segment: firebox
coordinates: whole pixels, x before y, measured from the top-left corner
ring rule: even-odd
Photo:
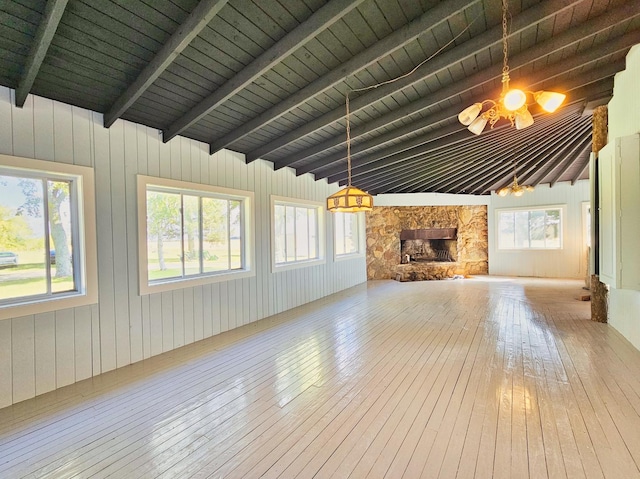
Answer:
[[[400,235],[401,251],[401,263],[417,262],[453,262],[457,261],[457,228],[430,228],[424,229],[402,230]]]

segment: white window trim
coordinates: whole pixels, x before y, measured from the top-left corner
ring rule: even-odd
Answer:
[[[97,245],[96,240],[96,227],[94,170],[89,167],[4,155],[0,155],[0,166],[12,170],[18,174],[22,171],[33,171],[45,174],[49,173],[75,177],[78,189],[78,223],[80,244],[78,246],[81,269],[79,291],[57,296],[34,300],[27,299],[23,301],[16,299],[16,304],[10,304],[0,307],[0,320],[16,317],[37,314],[98,303]]]
[[[353,253],[337,254],[335,229],[335,215],[333,222],[334,232],[333,236],[334,240],[334,262],[337,262],[365,257],[366,241],[366,229],[365,214],[362,212],[356,213],[358,218],[358,251]]]
[[[326,263],[326,242],[325,238],[326,234],[324,203],[296,198],[273,195],[270,196],[271,233],[271,260],[272,272],[278,272],[318,265]],[[282,203],[292,206],[311,206],[317,208],[318,228],[317,234],[318,236],[318,259],[304,260],[281,264],[276,264],[275,257],[275,203],[283,204]]]
[[[254,253],[255,249],[254,192],[235,189],[141,175],[137,175],[138,232],[139,280],[139,294],[143,295],[169,291],[208,284],[227,281],[255,276]],[[146,194],[148,185],[171,189],[184,193],[210,193],[235,199],[243,199],[244,231],[244,264],[243,269],[219,272],[213,274],[188,278],[173,278],[160,282],[149,284],[148,271]]]
[[[566,210],[567,204],[554,204],[552,205],[539,205],[515,207],[501,208],[495,210],[495,219],[496,249],[502,253],[514,252],[518,253],[527,252],[553,252],[562,251],[564,248],[565,226]],[[500,212],[517,211],[542,211],[550,209],[559,209],[561,213],[560,215],[561,221],[560,247],[551,248],[500,248]]]

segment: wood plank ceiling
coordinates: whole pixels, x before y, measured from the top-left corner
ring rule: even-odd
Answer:
[[[549,89],[568,93],[566,105],[553,114],[543,114],[532,104],[536,124],[520,131],[502,123],[476,137],[457,121],[457,112],[474,102],[499,96],[502,65],[501,0],[119,0],[0,0],[0,84],[16,89],[15,101],[19,107],[31,93],[104,113],[105,127],[122,118],[160,129],[166,142],[178,134],[209,143],[213,152],[225,147],[245,153],[248,162],[260,158],[272,161],[275,169],[286,167],[344,184],[346,177],[345,93],[398,78],[426,60],[413,74],[364,92],[350,92],[353,184],[374,194],[396,192],[438,192],[484,194],[511,182],[515,164],[521,184],[534,184],[585,179],[590,148],[590,110],[610,97],[615,73],[624,69],[624,57],[631,46],[640,42],[640,1],[634,0],[509,0],[509,63],[512,83],[529,90]]]

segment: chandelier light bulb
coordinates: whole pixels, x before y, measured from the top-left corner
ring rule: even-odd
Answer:
[[[560,93],[554,92],[540,91],[535,93],[534,94],[534,98],[537,103],[546,111],[552,113],[556,111],[558,107],[562,104],[566,97],[566,95]]]
[[[459,113],[458,118],[461,123],[466,126],[470,125],[478,116],[482,108],[482,103],[475,103]]]
[[[504,197],[508,195],[510,190],[510,188],[506,187],[498,190],[497,193],[499,196]]]
[[[504,96],[503,100],[503,104],[506,109],[510,111],[515,111],[521,108],[526,102],[526,94],[522,90],[516,89],[510,89]]]

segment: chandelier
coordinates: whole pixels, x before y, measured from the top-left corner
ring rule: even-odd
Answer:
[[[349,97],[347,91],[346,98],[346,125],[348,181],[347,186],[341,190],[331,195],[327,199],[327,209],[331,212],[341,212],[352,213],[364,211],[371,211],[373,207],[373,199],[371,195],[351,185],[351,157],[350,153],[351,149],[350,126]]]
[[[513,182],[508,186],[501,188],[496,192],[498,196],[504,197],[511,194],[517,197],[521,196],[526,192],[534,192],[534,186],[525,186],[518,183],[516,172],[516,166],[514,163],[514,171]]]
[[[507,39],[507,0],[502,0],[502,35],[503,57],[502,82],[502,91],[500,97],[496,100],[489,99],[473,104],[462,111],[458,116],[459,121],[475,134],[480,135],[488,122],[492,128],[502,118],[507,119],[517,129],[522,129],[534,124],[534,119],[527,107],[527,94],[531,95],[534,101],[540,105],[545,111],[552,113],[560,106],[567,95],[555,92],[542,91],[532,92],[509,88],[509,73]],[[489,109],[480,114],[485,104],[490,105]]]

